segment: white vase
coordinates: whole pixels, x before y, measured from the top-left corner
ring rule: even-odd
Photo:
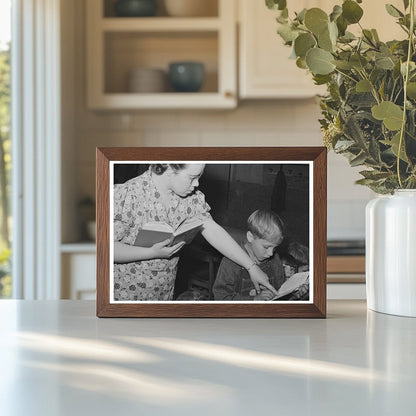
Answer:
[[[416,317],[416,190],[397,190],[393,196],[379,196],[368,203],[366,209],[366,276],[367,304],[368,308],[378,312],[403,316]]]

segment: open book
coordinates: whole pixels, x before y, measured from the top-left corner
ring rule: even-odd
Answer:
[[[296,273],[286,280],[279,289],[277,295],[270,300],[276,300],[281,298],[297,290],[301,286],[306,283],[308,283],[309,277],[309,270],[304,272]]]
[[[202,228],[203,221],[197,218],[193,218],[182,221],[174,230],[169,224],[162,222],[147,222],[139,231],[134,244],[135,246],[150,247],[157,243],[170,239],[171,241],[169,245],[172,246],[183,241],[187,244],[190,243]]]

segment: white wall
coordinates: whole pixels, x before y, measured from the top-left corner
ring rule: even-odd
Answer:
[[[322,140],[318,120],[320,116],[319,108],[315,100],[265,101],[242,101],[237,109],[230,111],[173,111],[93,112],[86,109],[85,74],[85,29],[83,0],[75,0],[75,24],[72,28],[66,27],[64,31],[73,31],[73,48],[64,48],[64,60],[69,67],[64,68],[63,75],[69,102],[73,102],[75,107],[71,125],[71,133],[65,135],[63,162],[65,168],[63,185],[69,192],[64,191],[65,202],[63,215],[74,211],[76,201],[87,195],[93,196],[95,191],[95,146],[101,146],[290,146],[301,146],[322,145]],[[351,169],[343,158],[331,153],[328,160],[328,238],[364,238],[364,207],[368,199],[372,198],[372,193],[365,188],[353,184],[358,177],[357,170]],[[73,228],[69,227],[63,233],[63,241],[70,241],[76,239]],[[71,96],[75,91],[75,99]]]

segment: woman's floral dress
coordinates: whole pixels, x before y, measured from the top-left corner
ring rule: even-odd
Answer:
[[[150,170],[143,174],[130,180],[123,184],[114,186],[114,240],[127,244],[133,244],[141,227],[149,221],[160,221],[168,223],[174,228],[186,218],[198,217],[211,218],[209,213],[210,209],[202,192],[197,191],[184,198],[172,193],[172,201],[168,211],[164,206],[160,195],[152,180]],[[120,301],[157,300],[161,301],[172,300],[173,296],[178,260],[178,255],[168,259],[156,259],[114,264],[114,301]]]

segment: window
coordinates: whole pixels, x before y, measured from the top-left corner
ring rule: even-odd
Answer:
[[[11,159],[10,153],[11,149],[10,126],[10,68],[11,22],[11,0],[0,0],[0,298],[11,298],[12,288],[10,262],[11,249],[10,228],[11,223],[10,206],[10,181]]]

